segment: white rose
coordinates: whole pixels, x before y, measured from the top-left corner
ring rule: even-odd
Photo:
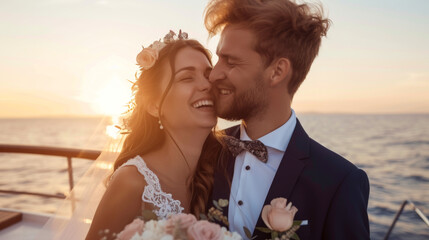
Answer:
[[[153,231],[147,230],[148,231],[144,231],[142,235],[142,239],[148,240],[157,239],[156,236],[156,235]]]
[[[139,235],[138,233],[135,233],[132,238],[129,239],[132,240],[143,240],[143,238],[144,240],[143,235]]]
[[[238,233],[234,232],[230,232],[224,227],[222,227],[222,230],[224,238],[222,239],[227,240],[243,240],[243,238]]]
[[[165,233],[165,220],[155,221],[156,220],[151,220],[145,224],[145,228],[143,234],[142,233],[142,238],[145,240],[158,240],[165,236],[169,235]]]
[[[174,239],[172,235],[167,235],[169,234],[165,235],[164,236],[159,239],[161,240],[174,240]]]
[[[164,43],[159,41],[155,41],[151,46],[150,48],[151,48],[157,51],[158,55],[159,53],[164,46],[165,48],[166,44]]]

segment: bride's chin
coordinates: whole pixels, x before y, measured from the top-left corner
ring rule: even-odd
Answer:
[[[207,119],[207,124],[203,124],[206,125],[204,126],[211,130],[212,129],[217,125],[217,117],[211,119]]]

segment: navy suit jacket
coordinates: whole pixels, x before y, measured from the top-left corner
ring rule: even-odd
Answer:
[[[366,173],[342,157],[321,145],[309,137],[302,127],[298,120],[293,134],[266,197],[264,205],[270,204],[272,199],[280,197],[286,198],[299,208],[294,220],[308,220],[308,225],[301,226],[297,233],[301,240],[312,239],[324,239],[328,240],[339,239],[369,239],[369,225],[367,211],[369,192],[369,181]],[[229,153],[224,156],[227,164],[226,169],[216,169],[213,190],[208,205],[209,210],[213,205],[213,200],[224,199],[229,199],[230,193],[230,184],[232,182],[235,158]],[[239,125],[226,130],[226,134],[239,138],[240,134]],[[252,236],[258,239],[271,239],[268,234],[255,230]],[[255,227],[266,227],[260,215]],[[228,217],[228,207],[224,207],[223,215]],[[225,171],[229,175],[230,183],[225,175]]]

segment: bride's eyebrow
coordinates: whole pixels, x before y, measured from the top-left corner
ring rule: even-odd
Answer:
[[[176,71],[174,75],[177,75],[179,72],[188,70],[193,71],[195,71],[196,68],[192,66],[188,66],[190,67],[185,67],[180,69]]]

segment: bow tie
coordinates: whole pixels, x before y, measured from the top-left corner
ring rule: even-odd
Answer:
[[[230,136],[224,136],[223,138],[229,150],[232,154],[235,157],[243,151],[247,151],[256,157],[261,161],[265,163],[267,162],[268,158],[268,154],[266,146],[261,142],[258,140],[250,141],[240,140],[234,137]]]

